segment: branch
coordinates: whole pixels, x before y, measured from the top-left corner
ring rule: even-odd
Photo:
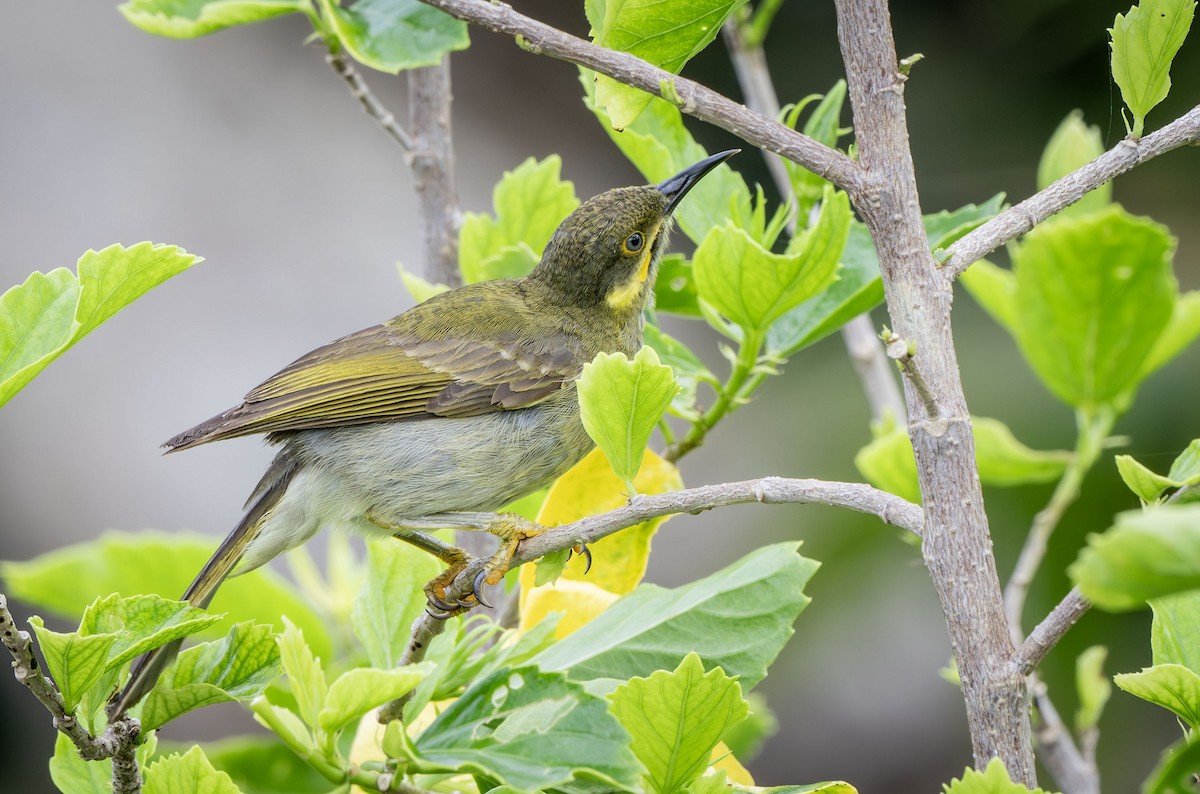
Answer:
[[[951,324],[951,293],[929,250],[922,219],[903,96],[906,77],[900,69],[886,0],[836,0],[839,42],[845,67],[860,161],[868,174],[863,191],[848,191],[876,244],[892,328],[919,352],[926,402],[912,378],[905,378],[908,427],[915,454],[925,514],[923,556],[942,608],[959,670],[976,766],[983,768],[993,756],[1000,758],[1014,781],[1033,787],[1036,781],[1026,679],[1010,670],[1013,648],[1005,615],[978,474],[972,429],[955,353]]]
[[[91,761],[113,758],[113,794],[138,794],[141,790],[141,779],[135,755],[140,726],[136,719],[125,718],[112,722],[102,735],[94,736],[80,723],[75,715],[67,713],[60,693],[54,683],[40,672],[30,633],[17,628],[4,594],[0,594],[0,639],[13,658],[12,665],[16,679],[28,688],[51,714],[54,727],[70,739],[84,760]]]
[[[456,188],[451,128],[451,105],[450,58],[447,54],[437,66],[414,69],[408,72],[410,116],[410,126],[413,131],[415,146],[409,153],[408,160],[414,176],[414,187],[418,198],[424,241],[424,274],[429,281],[461,287],[462,279],[458,259],[458,237],[460,218]]]
[[[902,528],[920,537],[924,520],[921,508],[907,500],[864,484],[774,477],[704,486],[654,495],[635,495],[629,504],[605,513],[550,528],[521,542],[511,560],[510,569],[548,554],[595,542],[618,531],[658,517],[682,513],[695,514],[719,507],[755,502],[771,504],[792,503],[815,503],[841,507],[876,516],[886,523]],[[409,646],[401,660],[401,666],[422,660],[430,642],[444,630],[446,621],[424,612],[414,621]],[[478,558],[466,567],[446,590],[446,600],[453,603],[472,593],[472,581],[488,561]],[[401,717],[404,698],[388,703],[379,713],[379,721],[384,724]]]
[[[1062,600],[1034,629],[1019,648],[1013,662],[1015,669],[1022,675],[1031,675],[1049,651],[1061,638],[1091,607],[1090,603],[1075,586]]]
[[[1171,123],[1139,140],[1128,137],[1090,163],[1063,177],[1032,196],[999,214],[960,239],[949,250],[951,255],[941,266],[943,274],[950,279],[955,278],[975,262],[1010,240],[1028,232],[1039,223],[1082,198],[1085,194],[1148,160],[1187,144],[1196,144],[1200,139],[1200,105]]]
[[[1034,677],[1031,684],[1034,695],[1034,702],[1043,721],[1037,732],[1037,738],[1041,760],[1064,794],[1100,794],[1099,773],[1093,756],[1089,757],[1085,746],[1085,754],[1081,754],[1049,697],[1045,684]],[[1096,737],[1094,727],[1085,738],[1091,741]]]
[[[415,143],[407,132],[399,124],[394,114],[381,103],[342,52],[331,52],[326,55],[326,61],[347,84],[353,97],[358,100],[366,114],[376,120],[384,131],[407,153],[411,153],[415,147]]]
[[[852,194],[858,192],[865,179],[863,169],[845,155],[761,114],[756,113],[704,86],[656,67],[633,55],[603,48],[520,14],[507,5],[479,0],[422,0],[457,18],[514,38],[523,49],[583,66],[659,97],[664,97],[664,88],[683,112],[727,130],[753,145],[780,154],[810,170]]]

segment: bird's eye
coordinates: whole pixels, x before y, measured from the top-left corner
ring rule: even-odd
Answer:
[[[635,253],[642,249],[644,242],[644,238],[642,234],[637,231],[626,238],[624,242],[624,248],[629,253]]]

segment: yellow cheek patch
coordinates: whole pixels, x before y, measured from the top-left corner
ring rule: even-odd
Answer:
[[[653,250],[652,246],[647,246],[637,273],[638,281],[645,282],[648,277],[649,270],[652,258]]]
[[[640,296],[645,286],[646,275],[642,274],[635,274],[634,278],[610,291],[606,298],[607,303],[613,310],[621,310],[628,309]]]

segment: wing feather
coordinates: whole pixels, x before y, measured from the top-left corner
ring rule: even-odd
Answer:
[[[513,322],[502,314],[527,312],[527,305],[514,292],[520,282],[507,282],[509,293],[501,292],[501,301],[481,301],[479,289],[470,287],[439,296],[384,324],[364,329],[307,353],[249,392],[243,403],[170,439],[165,446],[174,451],[221,439],[244,435],[438,417],[466,417],[494,411],[519,409],[536,403],[572,383],[586,359],[580,338],[563,330],[528,338],[513,330]],[[455,315],[454,308],[476,312],[467,333],[448,326],[444,318]]]

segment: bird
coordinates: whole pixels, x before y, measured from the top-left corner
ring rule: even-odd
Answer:
[[[247,501],[244,515],[186,590],[182,600],[204,609],[226,577],[250,571],[308,540],[326,525],[374,537],[397,537],[437,556],[448,568],[425,587],[431,610],[444,618],[482,602],[481,585],[500,581],[519,542],[541,530],[535,523],[493,511],[552,482],[584,457],[594,446],[582,424],[575,383],[584,365],[601,353],[634,355],[643,344],[643,317],[679,201],[710,171],[741,150],[732,149],[702,159],[659,184],[617,188],[587,199],[558,226],[536,267],[525,278],[485,281],[442,292],[385,322],[345,336],[305,354],[249,392],[242,403],[169,439],[164,445],[169,454],[227,438],[261,433],[279,450]],[[467,601],[446,602],[445,589],[471,561],[466,552],[426,533],[441,528],[482,528],[501,538],[501,546],[475,579]],[[141,656],[125,688],[109,702],[109,716],[122,715],[148,692],[182,645],[178,640]]]

